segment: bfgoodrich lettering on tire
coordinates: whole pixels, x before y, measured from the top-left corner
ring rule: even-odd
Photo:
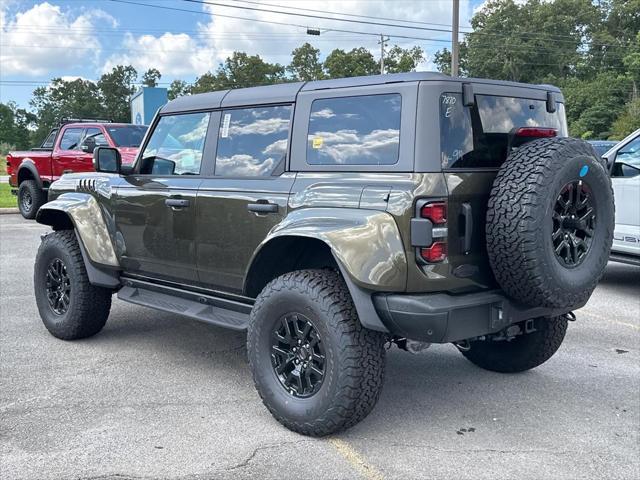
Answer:
[[[37,253],[34,271],[34,286],[37,306],[44,325],[51,334],[60,339],[69,340],[84,338],[94,335],[102,329],[106,322],[110,310],[112,293],[109,289],[93,286],[89,282],[77,238],[73,229],[50,233],[44,238]]]
[[[251,315],[247,343],[249,361],[256,387],[264,403],[276,419],[291,430],[307,435],[322,436],[343,430],[362,420],[373,408],[378,399],[383,380],[385,362],[384,335],[363,328],[359,321],[346,285],[339,273],[329,270],[306,270],[286,274],[270,282],[257,298]]]
[[[580,306],[587,301],[602,275],[608,260],[614,229],[614,211],[613,194],[609,175],[589,144],[581,140],[569,138],[537,139],[522,146],[509,156],[495,179],[488,204],[486,234],[489,259],[497,281],[509,296],[529,305],[563,308]]]

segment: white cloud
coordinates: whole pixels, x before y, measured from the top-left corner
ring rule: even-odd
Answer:
[[[103,72],[110,71],[115,65],[133,65],[140,74],[150,68],[157,68],[162,75],[170,77],[184,75],[201,74],[214,67],[214,59],[211,48],[198,42],[185,32],[176,34],[167,32],[158,37],[151,35],[144,35],[136,37],[129,33],[126,34],[121,47],[126,52],[110,56],[106,61],[103,67]]]
[[[0,29],[3,44],[0,54],[0,62],[2,66],[2,76],[17,74],[31,76],[45,75],[54,70],[65,70],[82,65],[86,66],[88,58],[92,63],[98,60],[101,50],[101,46],[93,30],[95,21],[99,19],[107,22],[112,26],[116,26],[117,22],[110,14],[98,9],[85,10],[79,15],[75,16],[57,6],[45,2],[33,6],[31,9],[17,14],[11,19],[5,10],[0,11]]]

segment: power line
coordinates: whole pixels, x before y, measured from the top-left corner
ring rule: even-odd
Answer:
[[[150,4],[125,0],[107,0],[113,2],[167,10],[184,12],[215,17],[228,18],[243,20],[290,27],[307,28],[309,26],[295,23],[280,22],[272,20],[266,20],[247,17],[243,17],[203,11],[197,11],[175,7],[171,7],[160,5]],[[417,40],[433,41],[449,43],[449,40],[394,34],[384,34],[394,38]],[[379,37],[380,33],[367,32],[361,31],[342,29],[331,28],[331,32],[358,34]]]

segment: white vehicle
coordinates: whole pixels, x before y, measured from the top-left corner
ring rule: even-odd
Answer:
[[[610,258],[611,260],[640,266],[640,128],[627,137],[603,155],[611,167],[611,175],[615,198],[615,233]]]

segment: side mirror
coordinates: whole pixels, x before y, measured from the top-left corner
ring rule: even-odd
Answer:
[[[93,164],[94,168],[97,172],[112,173],[120,173],[122,161],[120,152],[116,149],[111,147],[97,147],[93,152]]]
[[[89,137],[84,140],[82,145],[81,148],[83,152],[89,153],[93,153],[96,147],[96,143],[94,138],[93,137]]]

